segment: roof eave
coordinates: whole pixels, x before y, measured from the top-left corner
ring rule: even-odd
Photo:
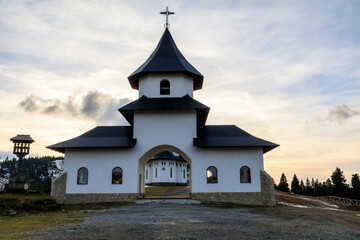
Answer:
[[[99,147],[55,147],[47,146],[46,148],[62,153],[66,153],[64,152],[68,149],[119,149],[128,148],[132,148],[136,145],[135,144],[131,146],[115,146],[103,147],[105,146]],[[134,139],[135,141],[136,144],[136,139]]]
[[[199,148],[262,148],[263,150],[263,154],[264,154],[280,146],[281,145],[269,146],[260,146],[242,145],[229,145],[213,144],[205,145],[198,142],[200,141],[196,138],[194,138],[193,142],[193,146]]]

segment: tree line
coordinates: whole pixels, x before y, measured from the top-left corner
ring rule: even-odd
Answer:
[[[311,181],[307,178],[304,183],[302,179],[300,182],[298,178],[295,173],[291,182],[291,190],[294,194],[298,194],[312,196],[335,196],[339,197],[356,199],[360,199],[360,179],[359,174],[353,174],[351,180],[351,185],[347,184],[345,177],[342,170],[337,166],[331,175],[325,182],[321,182],[316,179],[312,178]],[[281,191],[290,192],[289,183],[288,185],[287,179],[284,173],[282,173],[279,184],[274,187]]]
[[[34,157],[24,158],[22,162],[22,169],[26,176],[26,181],[30,186],[30,190],[35,191],[50,193],[51,189],[51,182],[53,176],[59,174],[59,170],[56,166],[55,160],[63,159],[60,157],[55,157],[45,156],[43,157]],[[5,160],[0,162],[0,179],[4,179],[9,180],[11,176],[15,176],[17,171],[18,161],[15,157],[11,159],[7,158]]]

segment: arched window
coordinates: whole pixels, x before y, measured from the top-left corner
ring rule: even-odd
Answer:
[[[207,183],[216,183],[218,182],[217,171],[216,167],[212,166],[211,166],[207,168],[206,177],[207,175]]]
[[[251,172],[249,167],[245,166],[244,166],[240,168],[240,182],[243,183],[251,183]]]
[[[123,176],[123,172],[121,168],[119,167],[115,167],[112,171],[112,184],[122,184]]]
[[[170,82],[167,80],[165,79],[161,81],[160,84],[160,95],[170,95]]]
[[[88,169],[84,167],[80,167],[82,168],[79,168],[77,176],[77,184],[81,185],[85,185],[88,184]]]

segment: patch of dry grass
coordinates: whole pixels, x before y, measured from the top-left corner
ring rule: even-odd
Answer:
[[[81,221],[84,217],[89,216],[87,212],[81,211],[83,212],[50,212],[34,214],[25,215],[7,216],[0,216],[0,239],[24,239],[28,238],[33,237],[29,232],[42,229]]]
[[[55,211],[60,209],[54,198],[47,194],[13,194],[5,193],[0,195],[0,215],[6,215],[13,210],[18,213],[38,212]]]
[[[146,187],[145,190],[145,196],[147,197],[151,197],[160,196],[164,195],[165,192],[170,190],[174,187],[170,186],[154,186],[150,187]]]

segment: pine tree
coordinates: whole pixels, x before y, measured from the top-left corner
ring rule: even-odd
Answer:
[[[301,180],[300,184],[301,194],[304,194],[305,192],[305,186],[303,180]]]
[[[297,174],[294,174],[293,179],[291,183],[291,191],[296,194],[301,194],[301,190],[299,181],[296,175]]]
[[[340,197],[346,197],[347,190],[348,186],[347,186],[345,177],[343,174],[343,172],[340,168],[336,167],[335,171],[332,173],[331,178],[333,186],[332,191],[332,195]]]
[[[322,189],[322,185],[319,181],[317,177],[314,183],[314,196],[324,196],[323,193]]]
[[[332,192],[333,186],[331,181],[329,177],[326,181],[327,190],[328,192],[328,196],[332,194]]]
[[[360,199],[360,178],[358,174],[354,174],[352,175],[351,184],[352,186],[351,191],[352,195],[351,197],[356,199]]]
[[[309,179],[307,178],[306,177],[305,188],[304,194],[310,196],[314,195],[313,194],[313,191],[312,184],[311,184]]]
[[[289,192],[289,188],[286,177],[284,173],[282,173],[278,187],[278,188],[280,191]]]
[[[48,157],[30,157],[23,159],[23,170],[26,175],[26,179],[30,184],[30,189],[32,190],[45,192],[50,193],[52,174],[55,173],[59,173],[54,162],[56,160],[62,158]],[[17,161],[15,158],[10,160],[8,159],[0,163],[0,171],[0,177],[8,178],[10,174],[15,174],[17,166]]]
[[[329,188],[327,182],[324,181],[321,186],[322,197],[323,196],[328,196],[330,193]]]

